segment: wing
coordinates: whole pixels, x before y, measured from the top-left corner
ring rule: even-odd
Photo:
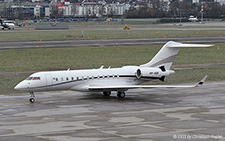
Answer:
[[[87,88],[91,91],[95,91],[100,90],[98,91],[105,90],[122,90],[120,89],[125,90],[132,89],[143,88],[147,88],[145,89],[150,88],[192,88],[197,87],[201,85],[203,85],[203,84],[207,77],[207,74],[203,79],[196,84],[194,85],[119,85],[115,86],[117,85],[107,86],[90,86]]]

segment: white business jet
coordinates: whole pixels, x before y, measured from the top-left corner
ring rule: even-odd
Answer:
[[[75,70],[59,71],[54,71],[38,72],[31,75],[26,79],[16,85],[14,89],[18,90],[22,90],[30,92],[30,98],[29,100],[32,104],[35,100],[34,92],[43,91],[67,90],[82,91],[86,92],[93,91],[103,92],[104,96],[110,96],[111,91],[116,91],[119,98],[125,98],[125,93],[128,89],[145,88],[183,88],[181,87],[189,88],[196,87],[203,84],[207,76],[204,77],[200,82],[195,85],[138,85],[148,81],[156,79],[163,81],[166,79],[164,78],[176,72],[170,69],[172,64],[179,51],[180,48],[185,47],[208,47],[212,45],[188,44],[184,44],[176,42],[169,41],[162,47],[160,51],[156,54],[152,60],[145,64],[138,66],[124,66],[120,68],[103,68],[103,66],[98,69]]]

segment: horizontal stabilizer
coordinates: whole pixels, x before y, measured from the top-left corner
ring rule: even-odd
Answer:
[[[189,47],[210,47],[214,45],[202,44],[186,44],[175,42],[174,42],[170,44],[166,47],[172,48],[170,47],[174,48],[178,47],[176,48]]]

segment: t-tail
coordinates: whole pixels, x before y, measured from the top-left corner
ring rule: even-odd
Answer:
[[[185,44],[177,42],[171,41],[170,41],[166,43],[161,49],[153,58],[152,60],[145,64],[139,66],[142,67],[156,67],[161,68],[167,70],[169,70],[171,67],[178,53],[180,48],[185,47],[209,47],[214,45],[198,44]]]

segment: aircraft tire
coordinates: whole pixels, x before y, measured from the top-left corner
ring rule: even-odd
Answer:
[[[34,103],[35,101],[35,99],[33,98],[31,98],[29,99],[30,103]]]
[[[111,95],[111,91],[104,91],[103,94],[105,96],[110,96]]]
[[[118,98],[125,98],[126,95],[125,92],[118,92],[117,94]]]

